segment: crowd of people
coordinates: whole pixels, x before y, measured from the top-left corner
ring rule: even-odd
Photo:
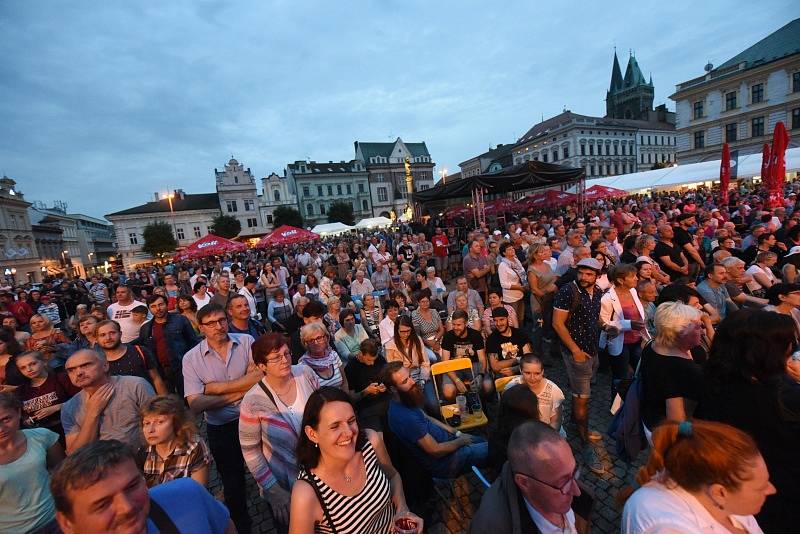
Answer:
[[[440,220],[233,255],[144,267],[135,272],[52,279],[36,286],[0,287],[0,533],[97,532],[252,532],[246,480],[250,474],[270,508],[278,532],[421,533],[429,508],[432,479],[455,479],[477,467],[493,480],[469,526],[473,533],[587,532],[599,507],[581,477],[588,471],[601,478],[610,467],[602,447],[635,438],[649,450],[622,511],[621,532],[791,532],[800,519],[800,470],[791,455],[800,433],[800,216],[792,183],[783,206],[766,208],[763,191],[742,186],[724,206],[709,189],[600,200],[580,211],[576,205],[476,226],[465,220]],[[610,409],[634,417],[624,433],[610,436],[590,414]],[[482,428],[459,430],[467,407],[488,417]],[[205,491],[213,465],[221,482],[224,506]],[[436,363],[467,358],[463,372],[435,373]],[[593,395],[598,380],[608,380],[616,400]],[[562,365],[567,379],[560,383],[545,374]]]

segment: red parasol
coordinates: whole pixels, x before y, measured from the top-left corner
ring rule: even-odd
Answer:
[[[313,232],[298,228],[286,225],[282,225],[269,234],[265,236],[256,244],[256,248],[266,248],[278,245],[286,245],[311,241],[319,239],[319,235]]]
[[[785,154],[789,141],[789,135],[785,127],[784,123],[779,121],[776,125],[774,130],[773,139],[769,169],[771,178],[770,184],[769,205],[770,209],[784,205],[783,190],[785,179]]]
[[[577,201],[577,195],[571,193],[554,190],[551,189],[531,195],[517,201],[517,205],[523,205],[524,209],[531,210],[564,205]]]
[[[498,212],[504,212],[508,210],[513,208],[513,202],[506,198],[499,198],[501,199],[496,199],[486,202],[484,206],[485,213]]]
[[[212,234],[208,234],[193,243],[183,250],[175,254],[174,261],[181,261],[215,255],[221,255],[233,252],[242,252],[248,247],[243,243],[234,241],[221,237]]]
[[[584,196],[586,200],[592,201],[593,200],[604,199],[627,196],[628,195],[627,191],[613,187],[596,184],[586,189]]]
[[[731,167],[730,152],[728,143],[723,144],[720,172],[720,181],[721,203],[723,205],[727,205],[729,200],[728,196],[731,173]]]

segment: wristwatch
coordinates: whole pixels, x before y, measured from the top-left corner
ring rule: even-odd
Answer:
[[[461,437],[463,433],[459,430],[458,429],[455,433],[455,437]]]

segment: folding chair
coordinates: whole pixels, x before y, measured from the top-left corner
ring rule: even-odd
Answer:
[[[495,379],[495,388],[498,398],[499,399],[503,391],[509,382],[519,377],[519,375],[514,375],[510,376],[506,376]]]
[[[468,358],[459,358],[436,363],[431,366],[431,373],[443,420],[448,421],[454,414],[458,408],[456,403],[443,404],[448,401],[444,398],[443,388],[445,375],[449,373],[456,373],[463,382],[475,385],[476,380],[472,366],[472,361]],[[487,425],[488,421],[478,393],[478,389],[473,387],[472,399],[475,405],[468,407],[468,413],[460,413],[461,421],[458,430],[468,430]]]

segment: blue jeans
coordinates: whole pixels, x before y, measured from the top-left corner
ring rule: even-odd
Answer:
[[[488,454],[488,442],[482,438],[477,436],[472,436],[472,443],[464,446],[437,461],[431,472],[432,476],[436,478],[455,478],[469,471],[473,465],[479,467],[486,465]]]

